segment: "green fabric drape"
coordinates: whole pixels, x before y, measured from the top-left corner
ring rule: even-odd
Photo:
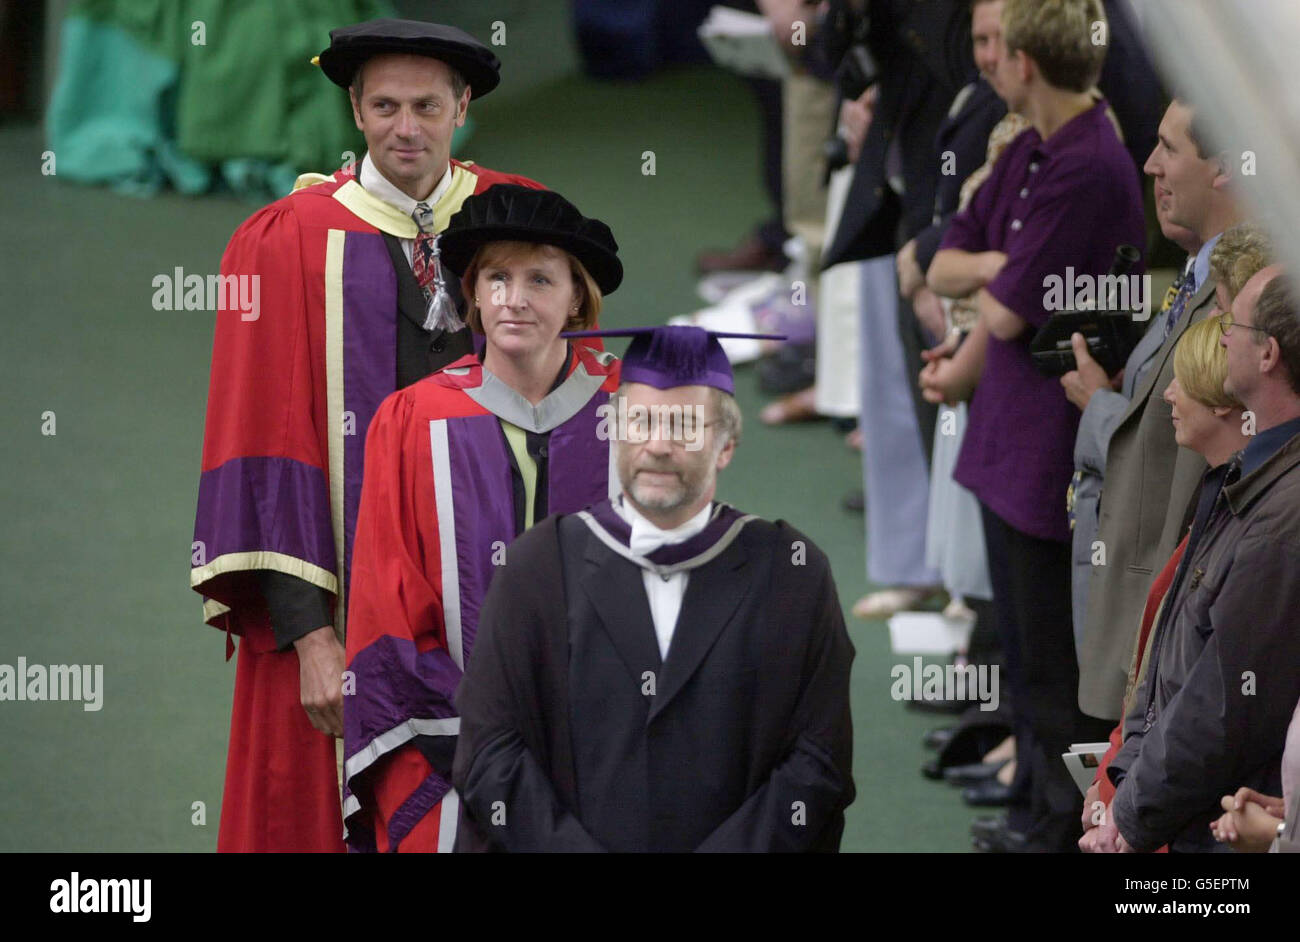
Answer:
[[[364,140],[356,128],[346,95],[309,62],[327,45],[330,28],[395,13],[387,0],[302,0],[293,3],[262,0],[77,0],[70,8],[61,28],[59,69],[47,117],[48,146],[56,154],[57,176],[82,182],[110,184],[129,193],[152,194],[167,184],[184,193],[200,193],[220,184],[257,198],[282,196],[302,171],[330,172],[365,150]]]

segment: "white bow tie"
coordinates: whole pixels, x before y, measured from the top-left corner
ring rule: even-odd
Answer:
[[[646,556],[671,541],[665,538],[665,532],[645,525],[639,520],[632,524],[629,548],[634,555]]]

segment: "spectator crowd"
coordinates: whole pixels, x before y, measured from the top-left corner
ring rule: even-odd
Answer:
[[[962,698],[935,698],[913,705],[954,719],[925,737],[937,754],[922,772],[960,786],[969,805],[1005,809],[972,824],[974,847],[989,852],[1295,850],[1300,737],[1300,500],[1300,313],[1292,274],[1278,267],[1266,219],[1243,199],[1239,176],[1248,142],[1223,140],[1215,116],[1178,88],[1164,88],[1130,5],[1100,0],[984,0],[919,4],[884,0],[759,1],[793,67],[784,84],[784,256],[775,253],[770,219],[733,253],[700,258],[705,274],[727,266],[814,274],[815,370],[762,413],[770,424],[831,417],[863,456],[863,490],[844,505],[866,513],[867,580],[880,587],[853,607],[866,620],[929,607],[972,626],[958,668],[998,667],[1003,689],[996,711],[982,711]],[[696,317],[779,330],[769,295],[737,316],[723,304]],[[832,146],[788,131],[830,102]],[[1079,744],[1095,774],[1085,793],[1062,757]],[[814,179],[828,181],[811,210],[788,198]],[[816,18],[807,46],[791,40],[796,24]],[[1052,348],[1069,362],[1053,370],[1034,352]],[[1118,319],[1128,329],[1124,342],[1096,327]]]

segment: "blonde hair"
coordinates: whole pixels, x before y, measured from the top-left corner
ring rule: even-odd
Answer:
[[[1174,353],[1174,374],[1183,390],[1194,400],[1208,407],[1222,407],[1243,408],[1242,403],[1223,389],[1228,371],[1226,351],[1220,342],[1222,314],[1218,314],[1193,324],[1184,333],[1177,344]]]
[[[1211,279],[1225,287],[1230,302],[1238,295],[1246,283],[1259,271],[1273,263],[1274,251],[1272,240],[1268,233],[1256,224],[1242,223],[1225,231],[1216,244],[1209,257]]]
[[[576,292],[581,296],[577,312],[569,317],[563,327],[565,331],[594,329],[601,311],[603,296],[601,290],[585,267],[575,256],[563,249],[549,244],[501,240],[485,243],[476,250],[462,277],[462,290],[467,303],[466,323],[476,333],[483,333],[481,314],[475,300],[475,282],[481,269],[496,264],[503,264],[521,255],[539,254],[548,258],[563,257],[568,261]]]
[[[1108,23],[1100,0],[1006,0],[1002,15],[1003,37],[1009,54],[1022,50],[1033,59],[1046,81],[1055,88],[1081,93],[1089,90],[1098,81],[1108,48]],[[1101,24],[1107,43],[1094,44],[1093,37],[1097,23]]]

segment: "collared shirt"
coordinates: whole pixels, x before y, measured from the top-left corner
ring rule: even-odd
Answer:
[[[679,615],[689,578],[689,571],[680,571],[669,575],[661,576],[643,568],[642,575],[661,658],[666,659]],[[681,543],[700,533],[707,526],[713,507],[712,502],[708,503],[692,518],[675,528],[668,530],[661,529],[638,512],[631,503],[621,496],[612,504],[631,527],[630,548],[634,554],[645,555],[664,545]]]
[[[1203,287],[1210,276],[1210,254],[1224,233],[1220,232],[1207,241],[1201,248],[1195,257],[1192,269],[1194,282],[1192,291],[1193,295]]]
[[[1013,528],[1035,537],[1064,541],[1071,538],[1064,499],[1073,470],[1073,449],[1080,413],[1067,399],[1058,379],[1036,370],[1028,348],[1035,333],[1052,315],[1046,308],[1049,278],[1065,279],[1106,274],[1119,244],[1145,245],[1145,228],[1142,200],[1132,162],[1106,114],[1106,103],[1103,99],[1062,126],[1046,141],[1032,127],[1009,144],[966,209],[954,216],[941,247],[973,252],[1002,251],[1009,258],[998,276],[986,286],[991,296],[1028,323],[1021,335],[1006,342],[990,336],[983,373],[970,404],[969,424],[953,477]]]
[[[1300,418],[1296,418],[1266,430],[1258,432],[1244,450],[1242,460],[1242,477],[1247,476],[1260,467],[1300,431]]]
[[[368,193],[389,204],[406,216],[412,216],[418,203],[423,202],[431,206],[437,203],[450,187],[452,176],[449,165],[428,197],[423,200],[415,200],[397,187],[376,168],[367,153],[363,158],[358,176],[358,182]],[[398,239],[409,264],[412,259],[414,239]]]

